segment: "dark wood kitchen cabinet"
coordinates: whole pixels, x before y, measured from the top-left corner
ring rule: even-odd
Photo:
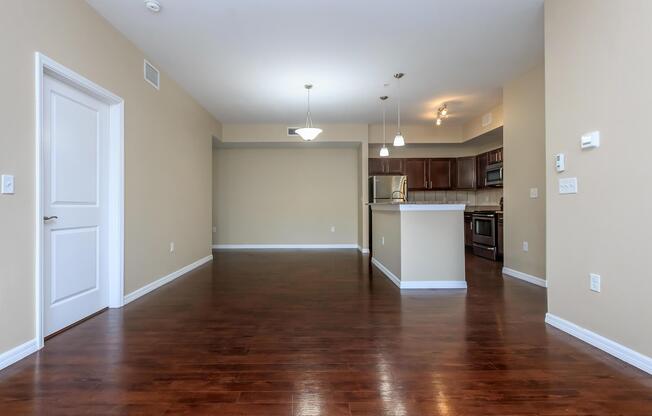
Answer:
[[[456,184],[455,188],[462,190],[472,190],[476,188],[477,175],[476,174],[476,157],[472,156],[473,157],[467,157],[457,158],[456,163]]]
[[[476,188],[481,189],[486,188],[486,171],[488,164],[488,153],[484,153],[476,156]]]
[[[386,170],[388,174],[395,175],[403,175],[405,171],[404,168],[404,159],[396,158],[390,158],[382,160],[386,163]]]
[[[381,175],[385,173],[384,170],[383,159],[377,158],[369,158],[368,161],[368,173],[370,176],[377,175]]]
[[[498,213],[497,216],[497,255],[502,258],[504,252],[503,248],[504,244],[503,219],[503,213]]]
[[[404,159],[396,158],[368,158],[368,165],[369,175],[402,175],[405,173],[404,164]]]
[[[455,180],[455,164],[456,160],[453,158],[439,158],[437,159],[429,159],[429,185],[428,189],[433,190],[448,190],[454,188]]]
[[[499,163],[503,161],[503,148],[499,148],[491,151],[487,153],[488,157],[488,164],[490,164]]]
[[[441,158],[431,159],[419,158],[417,159],[406,159],[405,164],[405,171],[408,178],[408,190],[444,190],[453,189],[454,185],[455,171],[455,158]]]
[[[407,175],[408,185],[408,190],[424,190],[428,189],[428,159],[405,159],[405,174]]]
[[[470,247],[473,245],[473,230],[472,213],[468,212],[464,214],[464,242],[465,246]]]

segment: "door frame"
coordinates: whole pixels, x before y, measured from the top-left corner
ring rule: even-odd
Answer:
[[[37,349],[43,348],[44,342],[44,295],[43,291],[44,283],[43,252],[44,243],[43,204],[43,124],[43,80],[46,75],[51,76],[71,86],[95,97],[109,106],[109,185],[108,207],[109,212],[107,257],[109,301],[109,308],[121,308],[124,303],[124,103],[123,99],[37,51],[35,57],[35,174],[35,227],[36,235],[35,258],[35,330]]]

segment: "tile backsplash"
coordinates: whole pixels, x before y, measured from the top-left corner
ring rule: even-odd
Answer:
[[[408,201],[423,201],[443,203],[464,203],[473,206],[496,206],[500,204],[500,200],[503,195],[503,188],[491,188],[473,191],[408,191]]]

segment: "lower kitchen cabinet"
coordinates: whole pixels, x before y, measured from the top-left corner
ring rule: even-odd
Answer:
[[[499,257],[503,257],[504,250],[503,249],[504,241],[503,222],[503,213],[498,213],[497,216],[497,253]]]
[[[464,240],[465,246],[470,247],[473,245],[473,228],[472,213],[465,213],[464,216]]]

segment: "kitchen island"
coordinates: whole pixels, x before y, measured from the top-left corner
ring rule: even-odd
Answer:
[[[465,270],[464,224],[465,204],[407,203],[386,203],[370,204],[372,212],[372,263],[401,289],[466,289]]]

